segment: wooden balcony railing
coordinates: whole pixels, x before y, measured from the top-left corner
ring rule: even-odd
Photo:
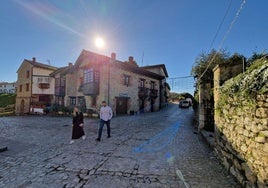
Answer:
[[[92,95],[90,96],[98,95],[99,93],[99,82],[93,82],[89,83],[85,83],[81,85],[80,86],[78,91],[83,92],[84,95]]]

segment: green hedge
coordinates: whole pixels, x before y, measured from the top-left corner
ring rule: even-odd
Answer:
[[[16,100],[16,94],[0,94],[0,108],[7,107],[9,105],[14,105]]]

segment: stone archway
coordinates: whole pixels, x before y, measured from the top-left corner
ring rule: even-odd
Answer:
[[[22,99],[20,105],[20,114],[23,115],[24,113],[25,102],[24,99]]]

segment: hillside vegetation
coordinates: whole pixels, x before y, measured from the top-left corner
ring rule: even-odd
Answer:
[[[16,96],[15,94],[0,94],[0,108],[4,108],[10,105],[14,105],[15,104]]]

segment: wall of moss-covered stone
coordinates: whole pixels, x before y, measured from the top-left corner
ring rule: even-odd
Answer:
[[[219,99],[217,102],[215,112],[216,136],[216,143],[215,150],[221,159],[224,165],[238,180],[243,186],[256,187],[268,187],[268,60],[265,58],[258,60],[245,72],[225,82],[219,89]]]

